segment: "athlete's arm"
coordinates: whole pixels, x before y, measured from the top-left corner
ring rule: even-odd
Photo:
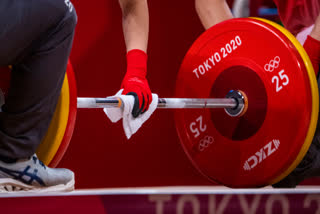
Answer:
[[[148,36],[149,30],[149,16],[148,9],[147,0],[119,0],[120,6],[122,10],[122,16],[123,30],[127,51],[128,52],[133,49],[139,49],[147,53]]]
[[[146,111],[152,101],[152,97],[148,82],[146,78],[147,70],[147,51],[149,27],[149,14],[148,9],[147,0],[119,0],[120,5],[122,12],[122,16],[123,30],[127,52],[127,71],[125,76],[120,87],[124,89],[122,93],[127,94],[133,95],[135,97],[135,101],[132,113],[133,117],[138,117],[142,113]]]
[[[204,28],[207,29],[213,26],[214,25],[226,20],[233,18],[233,16],[229,7],[225,0],[195,0],[195,7],[198,15]]]

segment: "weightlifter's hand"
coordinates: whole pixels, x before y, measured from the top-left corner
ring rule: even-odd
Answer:
[[[146,78],[147,70],[147,54],[143,51],[138,49],[134,49],[127,53],[127,71],[125,76],[120,87],[124,89],[122,93],[128,95],[133,95],[135,99],[134,106],[132,112],[133,117],[136,118],[141,114],[148,110],[149,106],[152,101],[152,96],[150,88],[148,82]]]

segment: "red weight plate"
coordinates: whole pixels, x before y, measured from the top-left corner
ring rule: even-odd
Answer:
[[[232,187],[257,187],[267,185],[289,168],[295,160],[304,144],[309,127],[312,108],[312,95],[309,78],[303,61],[295,47],[285,35],[275,28],[264,22],[252,19],[232,19],[214,26],[199,37],[192,46],[186,55],[181,66],[177,79],[176,92],[176,97],[221,98],[225,97],[230,90],[242,90],[248,98],[248,110],[242,117],[229,117],[223,109],[207,109],[195,110],[187,109],[176,111],[175,117],[177,130],[183,147],[188,156],[196,168],[203,174],[211,180]]]
[[[75,75],[73,69],[71,62],[69,60],[67,67],[67,72],[66,77],[68,78],[69,90],[69,101],[70,99],[69,108],[68,123],[62,140],[58,150],[55,155],[51,161],[49,165],[51,167],[56,167],[63,157],[69,145],[71,138],[72,137],[76,119],[77,107],[77,92]]]

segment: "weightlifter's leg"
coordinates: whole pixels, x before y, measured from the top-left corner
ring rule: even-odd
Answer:
[[[12,178],[33,186],[53,186],[59,184],[65,184],[73,179],[73,172],[63,169],[51,169],[43,165],[34,154],[37,147],[46,133],[55,109],[63,81],[67,63],[72,44],[77,17],[74,9],[70,1],[60,0],[30,0],[26,1],[16,0],[1,0],[0,5],[0,28],[3,33],[0,34],[0,65],[12,65],[12,72],[8,96],[0,114],[0,178]]]

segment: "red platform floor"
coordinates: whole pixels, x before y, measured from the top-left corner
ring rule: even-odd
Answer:
[[[134,188],[81,189],[65,193],[6,193],[0,194],[0,199],[1,213],[8,213],[12,214],[19,213],[45,214],[77,213],[102,214],[106,213],[111,214],[120,214],[124,213],[137,214],[145,213],[156,214],[186,213],[201,214],[255,213],[319,213],[320,205],[320,186],[304,186],[294,189],[274,189],[269,187],[258,189],[231,189],[223,187],[201,186],[187,187],[180,186],[176,187]]]

